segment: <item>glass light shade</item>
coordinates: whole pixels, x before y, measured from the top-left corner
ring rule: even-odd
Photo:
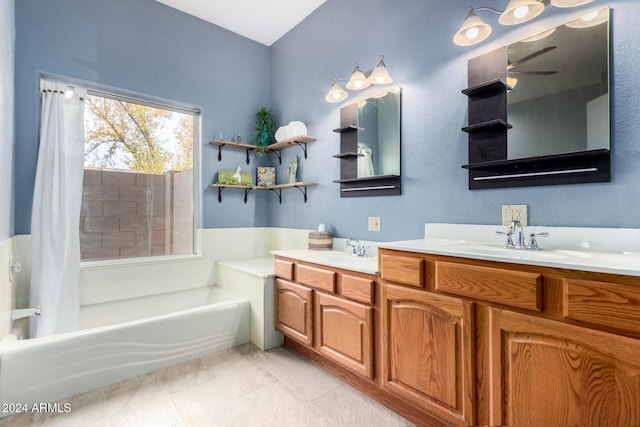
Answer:
[[[456,45],[461,46],[470,46],[481,42],[488,38],[492,32],[492,27],[484,22],[480,17],[471,10],[465,19],[459,31],[454,35],[453,40]]]
[[[346,85],[347,89],[352,90],[359,90],[364,89],[370,86],[371,84],[357,63],[355,68],[347,84]]]
[[[514,89],[516,86],[518,82],[517,78],[507,76],[507,85],[511,88],[510,90]]]
[[[325,98],[326,102],[333,102],[331,103],[339,102],[347,98],[348,94],[338,83],[336,79],[334,79],[334,82]]]
[[[551,4],[556,7],[563,8],[567,8],[581,6],[592,2],[594,0],[551,0]]]
[[[382,54],[379,60],[371,74],[368,78],[368,81],[372,84],[389,84],[393,82],[393,80],[387,70]]]
[[[499,16],[499,23],[503,25],[515,25],[526,22],[537,17],[543,12],[545,7],[543,3],[537,0],[511,0],[508,4],[504,12]]]
[[[593,11],[584,15],[573,21],[567,23],[566,26],[572,28],[584,28],[593,27],[600,24],[605,23],[608,19],[608,10],[607,8],[599,10]]]

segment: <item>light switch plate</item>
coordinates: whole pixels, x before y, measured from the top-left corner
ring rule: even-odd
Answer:
[[[368,231],[373,231],[380,232],[381,230],[381,219],[379,216],[373,217],[375,216],[369,216],[368,219]]]
[[[507,226],[513,221],[518,221],[524,226],[528,226],[527,205],[502,205],[502,225]]]

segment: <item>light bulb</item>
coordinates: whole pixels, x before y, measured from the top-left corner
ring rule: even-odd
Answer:
[[[529,6],[525,6],[527,5],[519,7],[514,11],[514,15],[517,19],[521,19],[527,15],[529,8]]]
[[[476,38],[479,34],[480,31],[479,31],[478,27],[472,27],[468,29],[465,34],[468,39],[472,40]]]
[[[338,92],[332,94],[333,99],[334,99],[338,100],[340,97],[341,96],[340,93],[336,93]]]

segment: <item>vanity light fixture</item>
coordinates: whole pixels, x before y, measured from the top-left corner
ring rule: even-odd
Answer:
[[[499,23],[503,25],[517,25],[531,20],[539,16],[545,10],[545,5],[541,1],[535,0],[510,0],[504,12],[499,16]]]
[[[356,62],[355,68],[349,80],[346,85],[346,88],[352,90],[359,90],[364,89],[370,86],[371,82],[367,78],[367,77]]]
[[[334,77],[333,79],[333,83],[328,93],[324,99],[328,102],[340,102],[348,97],[348,93],[340,86],[339,81],[345,81],[345,79],[338,79]]]
[[[566,8],[580,6],[591,2],[594,0],[510,0],[507,5],[505,10],[501,11],[490,7],[477,7],[470,6],[467,15],[462,25],[453,38],[454,45],[463,46],[470,46],[481,42],[488,38],[492,32],[491,26],[482,20],[475,12],[486,11],[500,15],[498,21],[500,24],[508,26],[520,24],[531,20],[541,15],[549,4],[554,6]]]
[[[384,62],[384,57],[381,55],[374,69],[369,73],[364,72],[356,62],[354,70],[346,84],[346,88],[350,90],[361,90],[367,88],[373,84],[389,84],[393,82]],[[339,79],[334,77],[332,86],[324,99],[328,102],[341,102],[349,96],[347,92],[342,88],[338,82],[347,80],[345,79]]]
[[[377,63],[375,67],[368,78],[368,81],[372,84],[389,84],[393,82],[393,80],[388,72],[385,64],[383,55],[380,55],[380,58]]]
[[[476,8],[470,7],[467,15],[459,31],[454,36],[453,40],[456,45],[463,46],[470,46],[481,42],[488,38],[492,32],[492,27],[481,19],[475,12],[485,10],[493,11],[495,13],[501,13],[494,9],[486,7]]]

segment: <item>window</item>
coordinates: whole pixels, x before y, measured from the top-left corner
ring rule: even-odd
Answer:
[[[185,254],[194,253],[194,151],[198,112],[159,105],[109,94],[89,91],[85,107],[85,126],[84,177],[80,229],[81,259],[85,261]]]

